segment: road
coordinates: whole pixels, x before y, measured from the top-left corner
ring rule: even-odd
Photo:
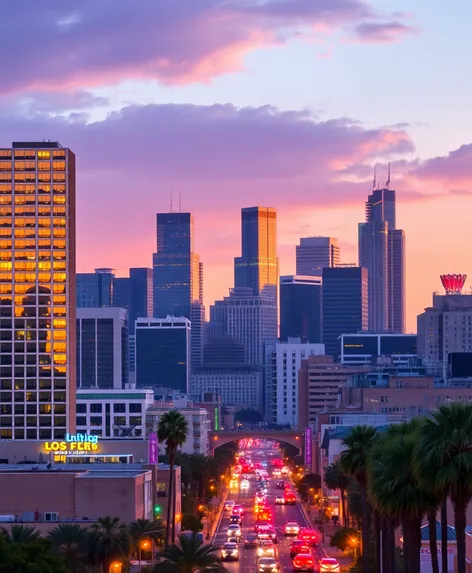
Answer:
[[[292,562],[289,556],[289,548],[294,538],[283,536],[283,528],[288,521],[296,521],[301,526],[309,526],[298,504],[289,506],[275,505],[275,495],[281,491],[274,487],[277,479],[270,477],[270,486],[268,490],[267,500],[272,509],[274,518],[274,524],[279,532],[279,541],[277,545],[279,553],[279,560],[281,573],[292,573]],[[243,539],[248,531],[254,531],[255,518],[253,510],[254,506],[254,494],[256,482],[255,476],[250,480],[251,486],[248,492],[230,493],[227,499],[232,500],[244,506],[245,514],[243,521]],[[256,569],[256,549],[245,549],[243,540],[239,545],[240,553],[239,562],[226,562],[225,567],[232,573],[254,573]],[[214,545],[221,547],[226,541],[226,531],[229,524],[229,512],[224,512],[215,537]],[[315,563],[323,557],[320,548],[313,548],[313,553],[315,557]]]

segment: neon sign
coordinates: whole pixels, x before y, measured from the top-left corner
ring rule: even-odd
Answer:
[[[66,441],[58,441],[46,442],[44,448],[47,453],[57,453],[61,455],[83,455],[89,452],[97,452],[99,449],[98,440],[99,440],[98,436],[94,436],[86,434],[67,434],[65,440]]]

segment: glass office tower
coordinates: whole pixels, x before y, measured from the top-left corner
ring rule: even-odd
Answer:
[[[57,142],[19,142],[6,149],[0,149],[0,434],[0,439],[32,440],[43,439],[64,439],[67,432],[75,432],[76,349],[75,344],[76,312],[75,287],[75,155]]]

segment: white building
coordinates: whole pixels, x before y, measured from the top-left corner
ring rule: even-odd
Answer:
[[[125,388],[129,380],[129,360],[127,310],[122,308],[112,307],[94,307],[90,308],[77,308],[76,321],[77,384],[78,388],[120,389]]]
[[[265,344],[265,376],[266,398],[266,416],[268,422],[284,425],[289,424],[294,428],[298,427],[298,374],[302,360],[314,355],[324,355],[325,351],[324,344],[306,343],[301,343],[299,338],[289,338],[287,342],[272,341]]]
[[[103,438],[114,438],[118,437],[129,438],[146,438],[146,411],[154,405],[154,394],[152,390],[121,390],[77,389],[76,404],[77,417],[76,418],[77,432],[99,436]]]
[[[252,408],[262,412],[263,401],[262,388],[262,373],[260,369],[251,367],[239,366],[241,367],[221,368],[217,368],[203,367],[195,370],[191,376],[191,395],[199,398],[206,392],[216,393],[220,396],[223,406],[235,406]]]
[[[195,407],[177,407],[172,404],[163,405],[154,406],[147,411],[146,422],[147,433],[153,431],[157,431],[159,421],[162,415],[175,408],[184,416],[188,423],[188,436],[186,441],[181,449],[182,452],[188,454],[196,454],[209,455],[210,451],[209,440],[209,433],[211,430],[210,421],[208,416],[208,412],[205,408]],[[160,454],[165,455],[165,444],[160,444]]]

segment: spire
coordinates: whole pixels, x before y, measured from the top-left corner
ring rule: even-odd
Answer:
[[[390,181],[391,179],[390,174],[391,176],[391,172],[390,161],[388,164],[388,175],[386,183],[386,189],[389,189]]]
[[[372,186],[372,191],[374,191],[376,187],[376,165],[374,165],[374,172]]]

